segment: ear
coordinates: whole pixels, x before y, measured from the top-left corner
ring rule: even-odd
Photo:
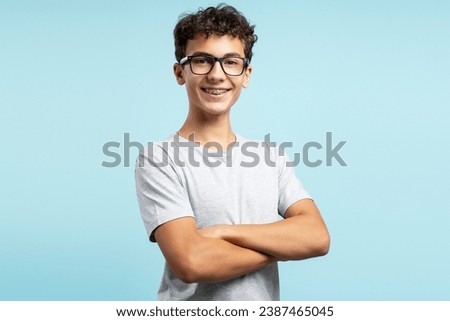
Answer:
[[[251,78],[250,76],[252,71],[252,67],[249,65],[244,72],[244,80],[242,86],[243,88],[247,88],[249,84],[250,78]]]
[[[174,74],[177,82],[180,85],[184,85],[185,81],[184,76],[184,71],[183,66],[177,63],[175,63],[173,67]]]

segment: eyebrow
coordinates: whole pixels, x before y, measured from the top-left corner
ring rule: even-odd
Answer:
[[[207,52],[195,52],[190,55],[190,56],[194,56],[203,55],[210,56],[214,57],[215,56]],[[227,53],[222,57],[241,57],[240,53],[232,52],[231,53]]]

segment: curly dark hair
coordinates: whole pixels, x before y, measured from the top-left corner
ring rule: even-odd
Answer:
[[[198,13],[186,14],[181,17],[174,29],[175,51],[175,57],[178,62],[185,56],[188,40],[194,39],[194,35],[200,33],[207,37],[213,34],[221,36],[224,35],[230,35],[234,37],[238,37],[243,43],[245,56],[250,61],[253,55],[252,48],[258,37],[254,32],[255,25],[250,25],[246,18],[238,11],[234,7],[224,4],[220,4],[216,7],[209,7],[205,9],[199,8]]]

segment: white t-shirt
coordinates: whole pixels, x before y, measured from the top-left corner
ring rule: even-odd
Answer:
[[[148,148],[138,157],[136,165],[136,189],[142,218],[151,241],[155,241],[153,235],[154,230],[163,223],[182,217],[194,217],[198,228],[221,224],[259,224],[275,222],[281,218],[289,206],[299,200],[310,197],[296,177],[293,167],[289,167],[288,158],[276,147],[269,147],[262,142],[252,141],[236,135],[236,142],[226,151],[218,152],[174,134],[163,141],[149,144]],[[166,263],[158,295],[158,300],[279,300],[279,284],[277,263],[272,263],[257,271],[226,281],[214,283],[198,283],[186,284],[176,277]]]

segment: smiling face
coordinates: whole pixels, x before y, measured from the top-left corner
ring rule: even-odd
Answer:
[[[203,116],[228,114],[231,108],[240,96],[241,89],[247,87],[250,77],[251,67],[247,67],[241,76],[230,76],[226,75],[217,61],[210,72],[205,75],[197,75],[192,73],[188,63],[183,65],[175,64],[174,71],[178,84],[185,85],[189,101],[190,112]],[[244,45],[240,39],[229,35],[219,36],[214,34],[206,38],[204,35],[196,34],[193,39],[188,41],[186,49],[186,56],[191,56],[197,54],[206,54],[220,58],[226,56],[237,56],[244,57]]]

